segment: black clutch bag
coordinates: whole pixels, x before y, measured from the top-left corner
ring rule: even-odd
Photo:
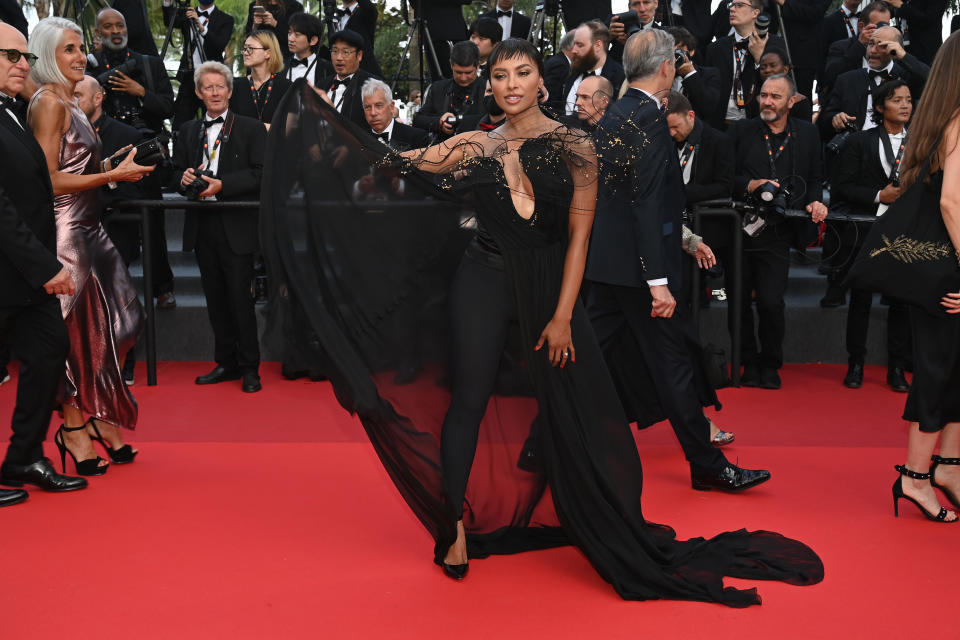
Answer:
[[[142,166],[159,165],[163,164],[166,158],[164,151],[164,147],[158,138],[153,138],[136,145],[136,154],[134,160],[137,164]],[[111,169],[115,169],[125,159],[129,152],[114,155],[110,159],[110,163]]]
[[[925,184],[923,178],[929,175],[933,151],[920,171],[918,180],[905,191],[873,225],[844,283],[849,287],[878,292],[886,296],[924,309],[934,315],[947,315],[939,300],[947,293],[960,291],[960,268],[957,254],[944,224],[939,204],[941,188],[942,174],[930,175],[930,184]]]

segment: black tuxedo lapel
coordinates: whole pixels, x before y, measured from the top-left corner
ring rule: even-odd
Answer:
[[[9,116],[4,109],[0,109],[0,122],[10,131],[13,136],[33,157],[38,162],[38,173],[42,174],[42,179],[52,194],[52,185],[49,173],[47,169],[46,157],[42,149],[29,128],[24,129],[17,125]]]

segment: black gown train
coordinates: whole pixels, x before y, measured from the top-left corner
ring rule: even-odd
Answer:
[[[641,504],[643,478],[641,462],[618,396],[582,306],[577,303],[570,323],[577,362],[561,370],[550,365],[546,351],[532,349],[556,309],[565,259],[571,196],[577,181],[596,180],[596,160],[588,137],[565,128],[521,142],[520,163],[533,188],[536,205],[532,219],[523,219],[515,210],[499,158],[506,145],[491,138],[478,139],[469,158],[441,174],[426,174],[341,117],[301,81],[287,94],[270,129],[262,195],[261,232],[272,290],[267,339],[299,332],[297,339],[322,346],[335,393],[342,406],[358,416],[393,483],[435,541],[434,560],[439,563],[455,537],[455,508],[445,503],[441,472],[440,430],[450,402],[450,316],[447,293],[461,258],[487,239],[497,246],[516,316],[501,360],[496,389],[487,404],[462,512],[471,558],[574,543],[623,598],[711,601],[739,607],[760,603],[756,590],[723,587],[723,576],[779,580],[798,585],[813,584],[823,579],[823,564],[807,545],[772,532],[739,530],[707,539],[676,540],[673,529],[644,520]],[[535,424],[537,472],[517,467],[521,449]]]

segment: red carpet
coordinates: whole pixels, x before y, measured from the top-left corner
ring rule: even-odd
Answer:
[[[135,465],[113,468],[86,491],[58,496],[34,490],[28,503],[0,510],[0,566],[6,587],[0,594],[0,638],[330,638],[819,638],[956,637],[951,615],[958,591],[960,526],[929,524],[906,502],[900,519],[892,518],[890,488],[905,450],[905,426],[899,417],[904,398],[881,385],[883,370],[869,367],[865,388],[854,392],[841,387],[842,367],[813,365],[786,367],[783,391],[725,390],[719,423],[738,435],[727,456],[746,466],[766,467],[775,474],[769,483],[742,496],[690,491],[685,464],[668,425],[658,425],[637,435],[646,473],[645,514],[675,527],[682,538],[744,527],[778,531],[809,543],[824,559],[827,580],[812,587],[757,583],[765,604],[741,611],[700,603],[622,601],[575,549],[568,548],[474,561],[467,581],[453,584],[432,563],[432,541],[403,504],[364,438],[361,426],[336,405],[328,384],[282,381],[275,363],[263,366],[264,392],[245,396],[235,383],[197,389],[191,379],[209,367],[201,363],[167,363],[159,368],[160,387],[135,386],[143,422],[130,440],[143,450]],[[16,386],[0,386],[0,435],[5,441]]]

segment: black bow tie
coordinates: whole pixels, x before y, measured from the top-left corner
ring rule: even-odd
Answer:
[[[736,49],[747,50],[749,46],[749,39],[744,39],[739,41],[735,42],[734,47]]]
[[[869,80],[874,81],[878,77],[880,77],[882,82],[890,79],[889,73],[885,70],[874,70],[870,69],[872,70],[868,70]]]
[[[375,135],[386,144],[390,143],[389,142],[389,133],[386,131],[383,132]]]
[[[349,85],[351,77],[348,77],[343,79],[335,78],[332,83],[331,91],[335,91],[340,85],[345,86]]]
[[[218,123],[224,123],[224,119],[222,115],[214,119],[209,120],[205,119],[203,125],[205,129],[210,127]]]
[[[198,16],[201,16],[209,18],[210,12],[201,10],[197,12]]]
[[[0,106],[5,108],[14,109],[16,104],[16,99],[4,94],[0,94]]]
[[[512,17],[512,10],[508,11],[497,10],[497,17]]]
[[[303,59],[298,59],[294,57],[291,61],[291,67],[296,67],[300,65],[307,67],[308,65],[309,58]]]

